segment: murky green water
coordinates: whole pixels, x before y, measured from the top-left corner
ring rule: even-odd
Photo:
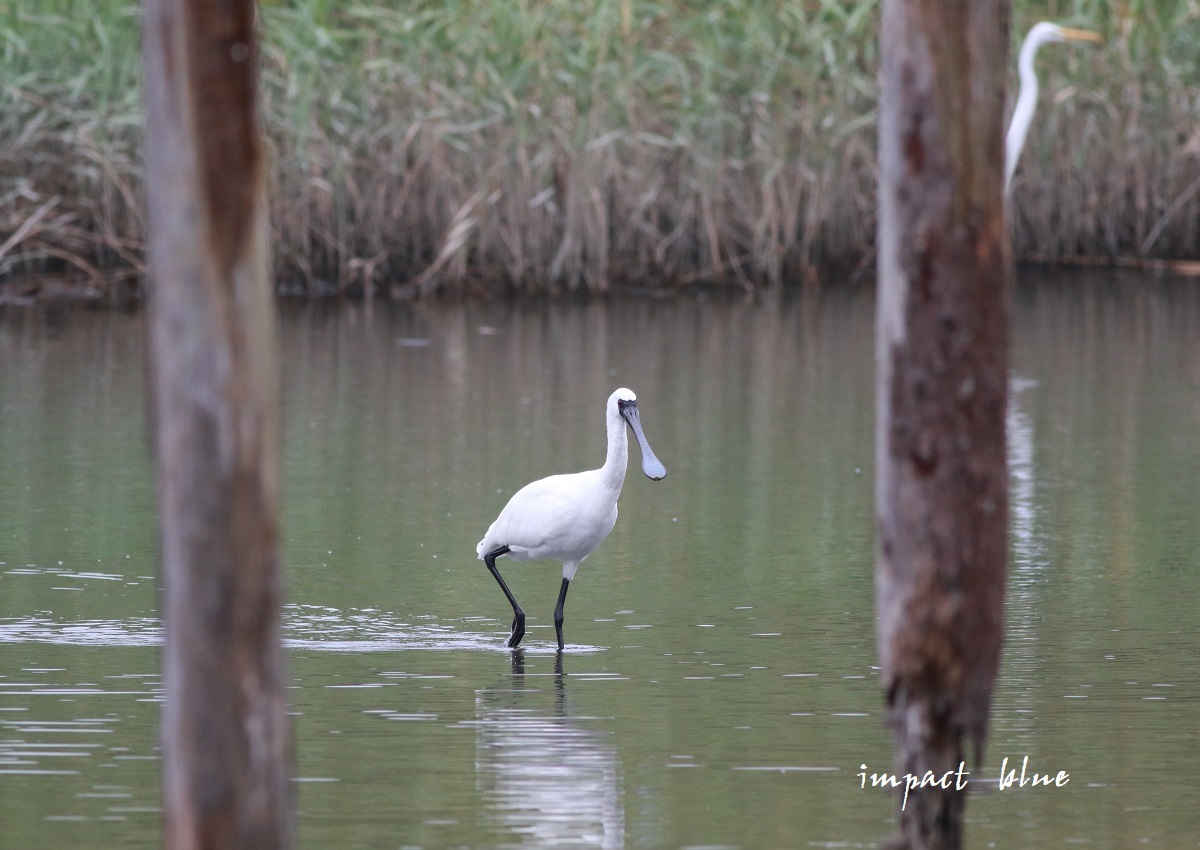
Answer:
[[[302,847],[828,847],[873,845],[889,832],[892,801],[857,775],[891,767],[874,664],[872,557],[873,295],[866,291],[771,303],[636,300],[589,304],[341,307],[284,305],[287,616]],[[1197,846],[1200,637],[1200,290],[1195,282],[1078,276],[1040,279],[1019,294],[1014,359],[1011,626],[985,767],[971,776],[970,846]],[[141,316],[43,308],[0,313],[0,847],[158,846],[156,721],[159,704],[153,492],[143,429]],[[620,384],[636,390],[648,439],[671,473],[657,484],[630,470],[615,531],[577,575],[566,610],[567,655],[556,665],[551,614],[560,580],[557,564],[500,565],[531,619],[524,653],[503,650],[510,610],[473,548],[513,490],[535,477],[599,465],[603,457],[603,400]],[[1065,788],[996,788],[1001,760],[1029,757],[1028,772],[1070,772]]]

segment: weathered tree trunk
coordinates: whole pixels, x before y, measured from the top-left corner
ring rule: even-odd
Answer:
[[[890,724],[897,740],[897,773],[942,778],[965,760],[964,739],[969,735],[978,761],[984,740],[1002,638],[1007,526],[1005,427],[1010,316],[1010,293],[1002,193],[1004,89],[1009,29],[1008,0],[884,0],[881,36],[880,198],[877,354],[877,603],[879,648]],[[927,785],[911,792],[898,816],[903,847],[954,848],[961,845],[964,792],[953,783],[947,788]]]
[[[281,643],[281,568],[277,547],[277,500],[279,453],[278,369],[268,261],[264,168],[258,101],[254,3],[249,0],[146,0],[143,39],[146,110],[146,155],[152,281],[150,342],[154,428],[158,469],[166,642],[163,659],[166,701],[162,716],[163,770],[166,846],[173,848],[278,848],[290,844],[290,749]]]

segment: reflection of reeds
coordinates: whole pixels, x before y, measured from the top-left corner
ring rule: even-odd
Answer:
[[[279,278],[303,291],[358,291],[412,297],[439,291],[602,291],[617,283],[664,286],[714,280],[752,287],[782,281],[814,281],[821,266],[869,261],[874,237],[876,4],[753,2],[687,5],[669,0],[511,3],[451,2],[407,4],[402,10],[309,0],[264,5],[264,104],[272,158],[272,215]],[[1189,34],[1199,22],[1193,5],[1162,2],[1138,19],[1075,21],[1106,31],[1108,47],[1042,51],[1043,103],[1014,187],[1013,234],[1018,255],[1193,256],[1200,252],[1200,142],[1196,136],[1198,67]],[[0,276],[64,268],[97,289],[110,269],[140,270],[142,251],[137,21],[135,8],[97,15],[67,0],[43,0],[36,15],[13,3],[0,12],[0,75],[5,81],[0,123]]]

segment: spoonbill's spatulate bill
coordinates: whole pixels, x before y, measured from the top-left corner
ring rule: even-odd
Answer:
[[[564,647],[562,631],[564,606],[569,584],[581,563],[597,548],[614,527],[618,515],[617,505],[628,463],[627,423],[640,444],[643,474],[655,481],[666,477],[666,469],[651,450],[641,426],[635,393],[622,387],[610,396],[606,405],[607,453],[604,465],[596,470],[551,476],[528,484],[514,495],[477,545],[477,551],[513,608],[514,618],[507,646],[516,647],[525,635],[525,615],[495,566],[496,558],[506,555],[518,562],[552,559],[563,563],[563,576],[554,617],[559,651]]]

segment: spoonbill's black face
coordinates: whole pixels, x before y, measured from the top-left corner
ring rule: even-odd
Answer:
[[[657,459],[650,447],[641,427],[639,413],[636,400],[617,399],[618,411],[632,429],[641,449],[643,473],[652,480],[661,480],[666,476],[667,472],[664,465]]]

